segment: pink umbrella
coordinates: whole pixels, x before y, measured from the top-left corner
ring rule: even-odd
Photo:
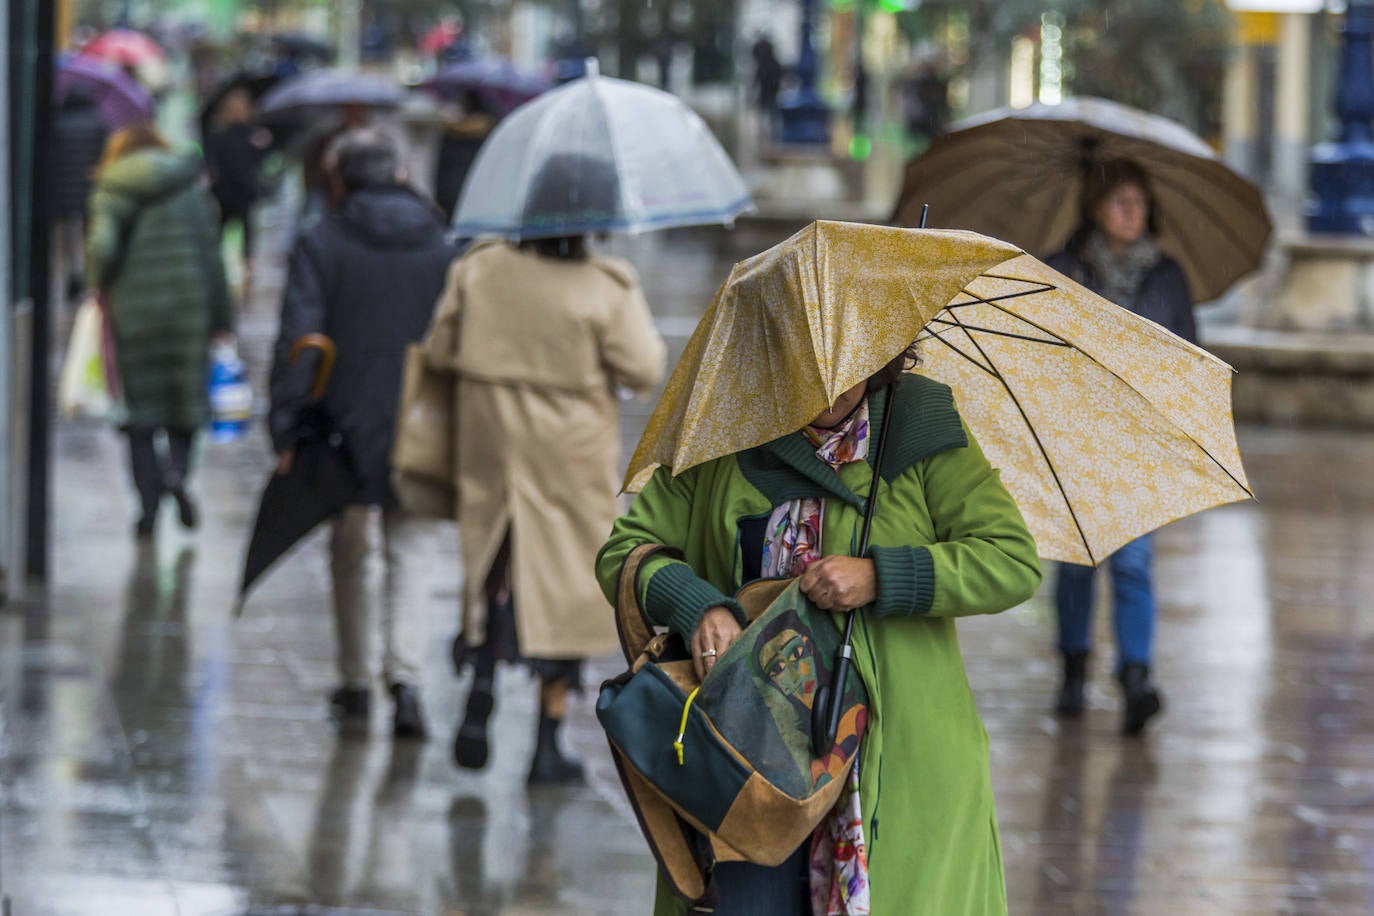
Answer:
[[[82,56],[91,57],[108,61],[122,66],[136,69],[147,64],[162,64],[165,60],[165,53],[159,45],[143,33],[126,29],[113,29],[94,38],[81,49]]]

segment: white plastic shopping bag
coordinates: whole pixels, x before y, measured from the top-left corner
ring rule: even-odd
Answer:
[[[104,314],[96,297],[88,297],[77,310],[59,380],[58,399],[62,415],[70,420],[116,421],[119,411],[119,401],[111,389],[105,341]]]

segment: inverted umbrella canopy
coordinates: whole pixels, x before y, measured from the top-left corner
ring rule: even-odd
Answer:
[[[1182,266],[1196,301],[1213,300],[1237,280],[1258,267],[1273,229],[1261,194],[1255,186],[1225,165],[1205,142],[1179,123],[1102,99],[1082,97],[1054,105],[1036,104],[1023,109],[1002,109],[957,122],[908,165],[893,222],[907,227],[918,223],[922,205],[929,203],[934,223],[972,230],[1008,240],[1043,257],[1061,248],[1080,224],[1082,180],[1093,166],[1122,157],[1133,161],[1147,173],[1155,202],[1154,225],[1161,247]]]
[[[93,99],[99,108],[101,119],[109,130],[114,131],[131,124],[152,120],[155,110],[154,98],[146,89],[113,64],[102,60],[74,55],[64,55],[58,62],[55,84],[55,94],[59,100],[74,90],[83,91]]]
[[[283,80],[263,97],[259,106],[260,119],[264,121],[289,121],[313,115],[321,110],[350,106],[386,108],[399,106],[405,99],[404,90],[394,82],[379,76],[342,69],[326,68],[306,72]]]
[[[642,231],[680,226],[728,223],[750,206],[750,196],[740,174],[701,118],[675,96],[641,84],[600,76],[592,66],[587,76],[550,91],[515,111],[501,123],[485,143],[468,176],[454,220],[454,229],[462,236],[491,234],[517,238],[543,238],[606,231]]]
[[[1089,564],[1098,562],[1132,539],[1191,513],[1251,496],[1240,460],[1230,406],[1230,368],[1215,357],[1087,290],[1006,242],[964,231],[899,229],[819,221],[772,249],[736,265],[686,347],[629,466],[626,489],[640,487],[656,464],[668,465],[675,472],[794,433],[851,388],[885,365],[913,341],[920,342],[919,372],[951,385],[962,416],[1017,501],[1045,559]]]

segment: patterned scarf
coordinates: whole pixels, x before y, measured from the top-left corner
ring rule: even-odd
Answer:
[[[821,529],[823,513],[823,499],[815,497],[790,500],[776,507],[768,520],[761,568],[763,577],[793,577],[801,575],[809,564],[821,555]],[[846,421],[834,429],[804,428],[803,433],[815,448],[817,457],[833,468],[867,458],[869,437],[868,406],[866,398]]]
[[[1160,248],[1152,237],[1146,234],[1119,254],[1113,252],[1101,232],[1095,229],[1090,235],[1082,250],[1083,260],[1093,269],[1101,289],[1096,291],[1114,303],[1133,310],[1140,285],[1148,273],[1158,262],[1161,256]]]
[[[831,812],[813,832],[809,854],[811,896],[813,916],[866,916],[870,913],[869,880],[859,792],[858,763],[856,759],[840,796]],[[799,577],[809,564],[822,555],[821,537],[824,502],[820,497],[793,499],[775,508],[767,525],[761,572],[767,577]],[[867,458],[869,442],[868,402],[866,398],[846,421],[833,429],[804,428],[803,432],[816,450],[817,457],[833,468]]]

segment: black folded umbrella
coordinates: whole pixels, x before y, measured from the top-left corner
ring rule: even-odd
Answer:
[[[306,348],[320,349],[323,357],[311,394],[313,406],[303,411],[293,461],[287,473],[273,474],[262,494],[252,536],[247,550],[236,614],[241,613],[249,591],[256,581],[296,544],[322,523],[341,512],[355,495],[357,484],[342,438],[318,404],[334,362],[334,344],[322,335],[308,335],[292,346],[292,362]]]

